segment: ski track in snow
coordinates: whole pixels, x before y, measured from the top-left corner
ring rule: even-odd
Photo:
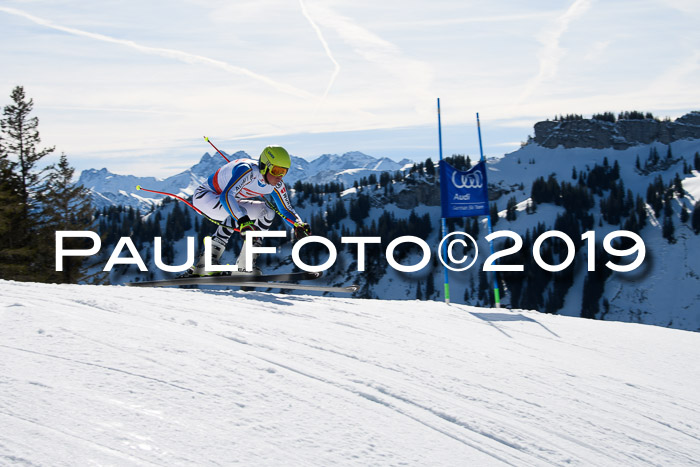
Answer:
[[[637,324],[594,321],[522,311],[493,310],[431,302],[385,301],[243,292],[36,284],[0,281],[0,454],[0,465],[328,465],[697,465],[700,454],[700,371],[696,362],[700,334]]]

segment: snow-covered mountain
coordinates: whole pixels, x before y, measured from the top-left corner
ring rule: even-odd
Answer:
[[[659,176],[668,187],[678,173],[685,192],[684,196],[671,199],[675,241],[671,244],[663,235],[663,212],[657,218],[650,206],[646,205],[647,223],[640,233],[647,251],[643,267],[632,273],[613,273],[607,280],[599,302],[600,311],[595,318],[657,325],[700,331],[700,238],[693,230],[689,221],[681,222],[681,208],[691,213],[695,204],[700,201],[700,171],[693,170],[688,174],[683,173],[684,164],[693,164],[696,153],[700,153],[700,139],[683,139],[667,145],[657,143],[633,146],[625,150],[557,147],[553,149],[531,144],[501,158],[488,160],[488,180],[499,211],[499,219],[493,230],[517,232],[522,238],[541,223],[549,230],[554,230],[556,217],[567,212],[563,206],[550,203],[538,205],[536,212],[528,212],[533,182],[538,178],[555,174],[560,182],[571,182],[574,169],[579,173],[597,166],[620,164],[620,178],[626,189],[646,200],[647,187]],[[362,193],[371,195],[372,203],[363,224],[370,225],[388,213],[400,219],[406,219],[413,210],[418,216],[429,215],[435,229],[426,240],[436,255],[442,236],[438,227],[441,214],[439,200],[423,195],[437,191],[430,179],[423,184],[394,183],[395,197],[386,197],[383,189],[364,189]],[[442,267],[425,269],[422,274],[406,275],[389,270],[372,288],[374,298],[414,299],[418,288],[426,289],[426,282],[433,281],[434,299],[443,300]],[[480,217],[481,228],[477,239],[480,253],[476,266],[463,273],[450,273],[452,301],[476,304],[479,272],[490,252],[490,244],[484,239],[487,233],[486,218]],[[559,313],[570,316],[581,316],[586,276],[587,252],[583,247],[578,253],[571,267],[574,271],[573,285],[568,289]],[[600,202],[608,193],[594,197],[594,206],[590,211],[597,243],[601,245],[607,233],[623,229],[621,224],[612,225],[603,219]],[[347,272],[347,265],[354,265],[355,255],[353,251],[340,253],[344,260],[333,270],[346,279],[343,284],[363,281],[363,275],[354,271]],[[643,162],[656,149],[665,159],[670,147],[672,157],[656,168],[648,170],[635,168],[637,157]],[[516,219],[508,221],[506,209],[510,197],[516,198]],[[320,206],[307,206],[299,209],[305,219],[311,219]],[[340,223],[342,228],[353,232],[355,223],[348,218]],[[512,297],[509,290],[503,290],[505,304],[509,304]],[[351,190],[343,197],[350,203],[355,194]],[[324,203],[324,209],[330,209],[335,201],[329,200]],[[414,257],[405,264],[416,264],[419,260]],[[532,257],[532,251],[525,251],[526,255]]]
[[[0,281],[0,465],[166,465],[170,466],[251,465],[357,466],[378,465],[446,466],[555,465],[696,465],[700,455],[700,367],[696,364],[700,333],[633,324],[586,320],[521,311],[496,310],[432,302],[389,301],[280,295],[261,292],[135,289],[115,286],[57,285]]]
[[[413,164],[411,160],[405,159],[397,162],[385,157],[377,158],[358,152],[349,152],[342,155],[332,154],[324,154],[308,164],[308,166],[299,171],[300,175],[295,178],[294,173],[290,170],[289,179],[291,185],[297,180],[314,183],[323,184],[333,182],[342,183],[346,186],[352,186],[354,182],[374,174],[378,176],[381,172],[395,172]]]
[[[613,273],[599,281],[595,303],[596,311],[587,315],[599,319],[645,323],[700,332],[700,263],[700,236],[695,233],[688,216],[700,199],[700,154],[700,139],[683,138],[667,143],[634,144],[623,149],[586,147],[567,148],[563,143],[552,149],[533,142],[512,153],[488,161],[488,176],[492,201],[500,210],[496,231],[512,231],[524,238],[541,224],[547,230],[555,230],[557,219],[568,211],[562,203],[548,202],[537,204],[536,211],[530,211],[533,182],[541,177],[547,180],[553,173],[558,182],[586,186],[579,178],[597,166],[619,167],[619,181],[628,203],[639,196],[646,217],[645,224],[639,231],[647,251],[643,266],[633,273]],[[413,215],[417,222],[433,225],[426,239],[435,257],[442,236],[439,230],[439,191],[434,177],[416,172],[385,187],[371,186],[314,196],[294,192],[293,201],[298,212],[317,231],[327,220],[326,236],[351,235],[358,230],[358,220],[353,220],[353,205],[356,215],[359,197],[367,199],[361,221],[366,227],[379,226],[385,216],[404,221]],[[335,265],[327,271],[324,280],[330,285],[361,284],[362,288],[358,296],[396,300],[420,298],[443,300],[442,271],[436,261],[416,274],[400,274],[380,263],[374,278],[356,270],[356,249],[341,248]],[[570,269],[574,273],[564,292],[551,282],[537,292],[537,304],[520,305],[513,288],[503,287],[503,304],[581,317],[584,303],[592,294],[586,292],[588,249],[583,247],[578,249]],[[483,305],[488,303],[489,286],[480,273],[491,247],[486,241],[486,219],[482,217],[477,237],[480,255],[474,267],[464,273],[450,273],[452,302]],[[586,188],[591,195],[590,224],[581,231],[594,231],[596,245],[601,244],[608,233],[625,228],[622,220],[608,222],[601,206],[612,191],[595,192]],[[152,238],[141,238],[142,254],[151,269],[144,274],[134,267],[114,269],[107,280],[114,285],[134,280],[156,279],[168,276],[155,268]],[[264,265],[264,269],[284,271],[291,269],[291,244],[286,244]],[[666,200],[664,209],[655,211],[648,201],[648,188],[660,178]],[[171,264],[186,264],[186,250],[184,239],[172,243]],[[174,209],[174,202],[159,211],[161,232],[167,232],[167,218]],[[236,236],[222,259],[228,263],[235,262],[239,247]],[[191,227],[183,233],[187,236],[210,235],[216,227],[207,225],[200,232]],[[323,170],[334,162],[332,156],[322,156],[314,169]],[[569,139],[565,124],[556,128],[558,138]],[[410,225],[392,238],[414,232],[421,225]],[[377,247],[369,254],[383,262],[385,253]],[[670,221],[675,231],[670,240],[663,226]],[[513,199],[515,207],[512,220],[508,218],[506,208]],[[108,257],[103,256],[90,272],[98,272]],[[346,214],[338,219],[338,203],[344,204]],[[621,219],[628,220],[634,209],[626,208]],[[410,255],[405,264],[415,264],[421,259]],[[686,117],[682,126],[690,132],[690,120]],[[580,122],[572,128],[578,132],[586,122]],[[525,248],[522,253],[532,258],[532,250]],[[538,272],[534,265],[524,276]],[[552,279],[552,274],[545,274],[542,283]],[[660,154],[660,160],[653,162],[652,154]],[[462,220],[455,230],[467,228]],[[317,265],[325,260],[322,254]],[[124,227],[119,222],[114,229]]]
[[[131,206],[145,212],[154,204],[159,204],[164,196],[142,191],[137,191],[135,186],[140,185],[151,190],[172,193],[183,197],[191,196],[198,185],[226,162],[219,154],[205,153],[197,164],[180,173],[164,179],[114,174],[105,168],[84,170],[77,183],[91,190],[94,205],[98,208],[116,205]],[[342,155],[332,154],[325,154],[310,162],[301,158],[292,156],[292,168],[284,181],[291,186],[297,181],[323,184],[333,182],[343,183],[348,186],[373,173],[377,175],[384,171],[395,172],[412,163],[407,159],[397,162],[387,158],[377,158],[358,152],[350,152]],[[250,157],[247,153],[240,151],[230,155],[225,153],[230,160]]]
[[[650,206],[646,204],[647,224],[641,231],[647,254],[644,265],[634,273],[614,273],[607,279],[602,299],[610,305],[607,313],[602,310],[598,318],[651,324],[700,331],[700,255],[700,236],[695,234],[688,221],[681,222],[681,209],[692,212],[694,205],[700,201],[700,171],[694,170],[689,174],[683,174],[684,163],[692,164],[695,154],[700,152],[700,139],[685,139],[666,145],[658,143],[633,146],[625,150],[578,148],[567,149],[561,146],[551,149],[532,144],[489,164],[489,181],[502,195],[497,202],[500,212],[496,230],[510,230],[522,234],[542,223],[552,230],[556,216],[567,212],[564,207],[551,204],[538,205],[537,212],[527,214],[527,207],[530,200],[532,182],[539,177],[547,178],[553,172],[560,181],[572,182],[574,168],[578,173],[596,165],[602,166],[607,158],[610,165],[618,161],[620,168],[620,177],[626,189],[646,200],[647,187],[659,176],[668,187],[678,173],[685,193],[683,197],[676,196],[671,199],[672,211],[671,218],[675,228],[675,240],[672,244],[663,236],[662,227],[664,214],[655,215]],[[585,276],[585,259],[582,251],[574,264],[578,272],[560,313],[572,316],[580,316]],[[595,195],[595,206],[591,211],[595,219],[593,229],[598,244],[610,232],[622,229],[622,225],[611,225],[602,218],[600,204],[603,197]],[[643,162],[654,148],[665,156],[670,148],[673,162],[649,171],[636,169],[637,156]],[[506,220],[506,202],[512,195],[517,201],[517,220]],[[488,244],[482,241],[483,248],[487,251]]]
[[[136,190],[137,185],[156,191],[168,192],[182,196],[190,196],[202,181],[222,165],[223,158],[218,154],[212,155],[205,153],[197,164],[183,172],[164,179],[152,177],[140,177],[114,174],[105,168],[99,170],[91,169],[82,171],[77,183],[87,188],[91,191],[93,202],[97,208],[115,205],[131,206],[146,212],[151,205],[157,205],[164,196]],[[239,152],[229,156],[234,158],[249,157],[245,152]]]

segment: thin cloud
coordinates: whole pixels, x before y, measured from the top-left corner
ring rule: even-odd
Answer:
[[[575,0],[567,10],[555,20],[554,27],[548,32],[541,35],[539,40],[544,46],[539,55],[539,71],[537,75],[528,82],[518,101],[520,103],[524,101],[531,96],[534,92],[543,82],[556,76],[559,63],[562,58],[564,53],[560,46],[560,41],[572,21],[583,14],[590,6],[591,0]]]
[[[536,12],[534,13],[529,13],[506,15],[458,17],[443,19],[431,19],[411,21],[400,21],[402,20],[393,21],[389,24],[381,23],[382,30],[395,29],[435,27],[442,27],[456,25],[471,24],[516,22],[527,21],[552,17],[554,15],[550,12]]]
[[[100,112],[113,113],[117,112],[124,113],[134,113],[160,115],[177,115],[186,116],[191,114],[191,112],[177,112],[166,110],[145,109],[141,109],[130,107],[127,108],[123,107],[101,107],[79,106],[55,105],[45,105],[41,108],[49,110],[63,110],[83,112]]]
[[[50,21],[13,8],[0,7],[0,11],[27,19],[37,24],[73,35],[84,37],[91,39],[125,46],[146,54],[156,55],[177,60],[191,64],[202,64],[223,70],[227,72],[248,77],[266,84],[284,93],[303,98],[315,97],[311,93],[272,79],[254,72],[248,69],[210,58],[178,50],[145,46],[129,40],[119,39],[101,34],[76,29],[55,24]]]
[[[655,85],[660,85],[674,81],[677,82],[690,77],[689,82],[693,79],[691,75],[697,74],[700,69],[700,52],[695,52],[673,67],[665,71],[665,73],[655,80]]]
[[[659,0],[658,2],[661,6],[666,7],[670,7],[682,12],[682,13],[696,15],[700,15],[700,4],[698,4],[697,0]]]
[[[401,83],[401,87],[415,98],[420,99],[419,96],[427,97],[432,78],[431,68],[420,61],[404,57],[397,46],[377,35],[358,23],[347,17],[337,13],[326,5],[320,4],[315,7],[317,21],[338,34],[342,40],[352,47],[353,52],[357,54],[367,61],[380,67],[383,71],[374,86],[378,89],[385,85],[389,86],[395,91],[397,79]],[[393,78],[385,81],[381,78],[387,73]],[[430,95],[431,101],[434,96]]]
[[[328,57],[334,65],[334,70],[323,96],[322,101],[326,98],[341,68],[339,64],[334,57],[321,31],[309,14],[307,9],[303,0],[299,0],[299,5],[300,3],[302,13],[311,25],[315,31]]]

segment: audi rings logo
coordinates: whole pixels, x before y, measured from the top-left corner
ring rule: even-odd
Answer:
[[[458,183],[457,178],[457,172],[453,172],[452,177],[452,182],[455,187],[459,189],[479,188],[483,188],[483,177],[482,172],[478,170],[468,174],[461,174],[459,180],[460,183]]]

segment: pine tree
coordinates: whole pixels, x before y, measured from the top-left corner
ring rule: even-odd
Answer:
[[[0,182],[0,266],[0,277],[21,280],[32,280],[32,263],[37,255],[40,211],[36,194],[42,181],[43,170],[37,170],[37,164],[44,157],[52,152],[55,148],[37,149],[40,139],[38,129],[38,118],[29,116],[33,109],[33,99],[26,100],[23,88],[19,85],[11,93],[12,104],[5,106],[0,124],[0,174],[3,178]]]
[[[15,236],[15,226],[19,225],[22,221],[22,204],[18,188],[14,182],[10,168],[10,164],[4,154],[0,153],[0,278],[4,279],[13,278],[18,278],[17,273],[22,272],[17,270],[17,266],[18,260],[15,258],[20,247],[19,239]],[[24,268],[20,262],[19,267]]]
[[[700,201],[699,201],[695,203],[691,218],[691,225],[696,235],[700,233]]]
[[[587,273],[584,280],[581,309],[580,316],[584,318],[595,319],[599,311],[599,303],[604,291],[606,281],[612,271],[604,265],[611,258],[603,249],[601,245],[596,244],[595,249],[595,270]]]
[[[676,172],[672,185],[674,193],[680,198],[686,197],[685,196],[685,191],[682,184],[682,181],[679,174],[677,173]]]
[[[55,231],[75,230],[79,231],[88,229],[92,223],[93,210],[87,189],[80,185],[75,185],[72,181],[75,169],[70,166],[66,156],[62,154],[57,165],[51,167],[45,184],[39,194],[38,199],[41,204],[41,234],[39,238],[40,251],[35,263],[38,268],[35,274],[35,280],[65,283],[75,283],[82,279],[84,275],[83,264],[87,258],[81,257],[64,257],[63,262],[63,272],[55,271],[54,263],[55,253]],[[64,239],[64,247],[72,249],[88,249],[90,245],[83,245],[85,239]]]
[[[513,196],[508,200],[507,204],[506,215],[506,219],[509,221],[515,221],[517,217],[517,213],[516,209],[517,205],[517,201],[515,197]]]
[[[429,300],[433,296],[435,292],[435,288],[434,284],[433,277],[432,275],[427,275],[429,276],[425,279],[427,280],[426,287],[426,300]]]
[[[495,202],[491,204],[490,210],[490,214],[492,225],[493,227],[497,224],[499,217],[498,212],[499,214],[498,208],[496,203]]]
[[[3,135],[3,148],[7,155],[15,159],[12,164],[13,174],[19,181],[19,192],[23,206],[23,214],[28,221],[33,205],[30,195],[38,188],[41,180],[41,171],[35,169],[38,162],[44,157],[54,151],[55,147],[38,150],[36,146],[40,143],[38,128],[38,118],[29,116],[33,109],[33,99],[26,100],[23,87],[19,86],[12,91],[11,96],[13,103],[5,107],[3,113],[4,117],[0,121],[0,125]],[[28,234],[29,225],[27,222],[20,234]]]
[[[662,227],[662,236],[668,240],[668,242],[672,244],[677,242],[674,235],[675,231],[675,227],[672,220],[671,216],[665,216]]]
[[[426,174],[430,176],[435,176],[435,172],[436,173],[434,164],[431,158],[427,158],[425,165],[426,170]]]

